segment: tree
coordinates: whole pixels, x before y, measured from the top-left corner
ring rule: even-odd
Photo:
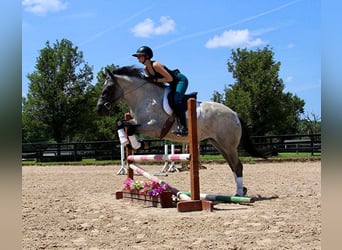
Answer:
[[[23,98],[23,132],[26,140],[41,138],[48,138],[53,139],[58,143],[71,138],[88,126],[83,120],[91,113],[90,107],[91,95],[94,94],[94,88],[91,84],[93,77],[92,69],[83,59],[83,53],[78,50],[78,47],[73,47],[72,42],[66,39],[62,39],[51,46],[49,41],[46,42],[46,47],[41,50],[35,66],[35,71],[27,76],[29,80],[29,91],[26,98]]]
[[[298,129],[299,131],[297,132],[304,134],[317,134],[321,133],[321,118],[317,115],[313,113],[306,113],[299,123]]]
[[[280,67],[280,62],[275,62],[273,58],[274,54],[267,45],[263,50],[247,51],[247,49],[240,49],[232,50],[231,58],[228,61],[228,71],[232,73],[236,81],[232,84],[225,88],[225,95],[224,104],[237,111],[242,118],[252,127],[252,133],[256,135],[292,133],[296,131],[296,127],[300,119],[300,114],[304,113],[304,106],[305,102],[295,95],[288,93],[283,93],[284,89],[284,85],[278,74]]]
[[[219,91],[214,91],[213,98],[212,96],[211,101],[217,102],[218,103],[222,103],[223,105],[224,101],[224,96],[223,94],[218,92]]]

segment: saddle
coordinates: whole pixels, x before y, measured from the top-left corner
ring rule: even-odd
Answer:
[[[197,96],[198,92],[192,92],[188,94],[185,94],[182,100],[182,107],[184,111],[187,111],[187,100],[191,98],[193,98],[197,99]],[[174,100],[174,94],[171,90],[170,92],[167,96],[168,103],[172,109],[173,110],[175,109]]]
[[[161,133],[159,137],[161,140],[167,134],[174,122],[176,117],[175,112],[170,111],[166,106],[165,101],[166,100],[167,100],[167,103],[172,110],[176,109],[175,108],[174,101],[174,92],[172,91],[168,88],[165,89],[164,102],[164,109],[169,115],[169,116],[164,125],[161,131]],[[185,94],[182,100],[182,107],[185,113],[187,110],[187,100],[191,98],[193,98],[197,99],[197,96],[198,92],[190,92],[192,93]]]

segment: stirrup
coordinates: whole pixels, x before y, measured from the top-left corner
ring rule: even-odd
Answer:
[[[188,134],[188,130],[183,128],[184,129],[178,129],[174,131],[172,131],[172,133],[178,136],[187,136]]]

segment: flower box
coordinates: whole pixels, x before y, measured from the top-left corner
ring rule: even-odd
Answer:
[[[151,196],[143,194],[139,194],[138,192],[132,191],[134,192],[124,191],[119,191],[117,192],[116,193],[116,199],[122,199],[129,200],[132,202],[136,202],[151,206],[156,207],[166,208],[175,207],[175,205],[172,200],[172,193],[168,191],[165,191],[160,194],[160,196]]]

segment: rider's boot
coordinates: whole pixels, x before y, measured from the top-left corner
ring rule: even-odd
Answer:
[[[188,134],[187,123],[185,113],[185,111],[182,104],[176,104],[175,111],[177,118],[177,130],[172,132],[178,136],[187,136]]]

